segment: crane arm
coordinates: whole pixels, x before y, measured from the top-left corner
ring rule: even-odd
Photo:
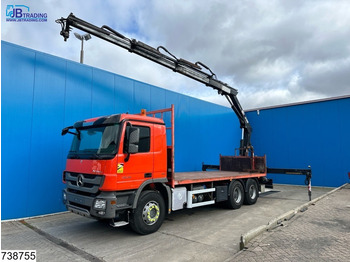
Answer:
[[[240,155],[248,155],[248,151],[252,148],[250,140],[252,129],[237,98],[237,90],[222,82],[217,79],[215,74],[207,66],[200,62],[192,63],[182,58],[178,58],[168,51],[165,47],[161,46],[154,48],[140,41],[133,39],[129,39],[120,33],[105,25],[101,27],[98,27],[83,20],[75,16],[71,13],[67,18],[61,18],[56,20],[57,23],[61,24],[61,33],[65,42],[69,37],[70,32],[73,27],[95,36],[125,49],[132,53],[134,53],[159,64],[172,70],[195,80],[213,88],[218,91],[218,93],[225,96],[239,120],[241,129],[243,130],[242,135]],[[203,68],[209,72],[202,71]]]

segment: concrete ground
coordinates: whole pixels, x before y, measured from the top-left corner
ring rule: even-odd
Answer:
[[[227,261],[242,259],[250,252],[241,252],[237,254],[241,235],[259,226],[267,224],[271,220],[303,204],[308,202],[307,188],[300,186],[275,185],[274,190],[261,195],[257,203],[253,206],[243,206],[238,210],[231,210],[216,206],[210,206],[178,211],[168,215],[159,231],[151,235],[141,236],[134,233],[129,227],[113,228],[106,224],[70,213],[63,213],[55,215],[15,221],[2,222],[1,245],[2,250],[26,249],[31,250],[37,250],[38,261]],[[334,189],[313,187],[313,198],[318,197]],[[327,226],[331,222],[320,219],[319,225]]]
[[[313,261],[321,262],[336,261],[350,261],[350,184],[337,191],[327,196],[309,207],[305,212],[299,213],[291,220],[283,223],[278,227],[271,231],[266,232],[252,240],[244,250],[239,253],[229,261]]]

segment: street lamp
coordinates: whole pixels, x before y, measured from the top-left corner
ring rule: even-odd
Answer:
[[[89,34],[87,34],[81,35],[75,32],[74,34],[77,39],[81,40],[81,48],[80,59],[80,63],[84,64],[83,63],[83,59],[84,55],[83,44],[84,40],[87,41],[91,39],[91,35]]]

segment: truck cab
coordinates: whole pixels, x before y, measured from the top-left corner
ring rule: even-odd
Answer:
[[[165,125],[162,119],[147,116],[143,114],[138,115],[126,114],[118,114],[105,117],[99,117],[77,122],[72,126],[62,130],[63,135],[67,133],[73,134],[73,140],[67,158],[66,168],[63,174],[63,181],[67,184],[63,192],[63,198],[68,210],[81,215],[102,219],[116,219],[124,222],[128,221],[126,209],[131,209],[136,198],[140,196],[140,189],[155,188],[156,183],[162,184],[167,182],[167,156],[166,133]]]

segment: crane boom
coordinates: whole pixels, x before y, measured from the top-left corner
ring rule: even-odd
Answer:
[[[57,23],[61,24],[61,34],[66,42],[72,27],[74,27],[125,49],[132,53],[134,53],[159,64],[172,70],[195,80],[213,88],[218,91],[218,93],[226,97],[231,107],[237,116],[239,120],[242,131],[242,139],[240,145],[240,155],[247,156],[252,148],[250,140],[252,129],[250,124],[237,98],[238,93],[236,89],[231,87],[227,84],[217,79],[215,74],[207,66],[200,62],[192,63],[181,58],[176,57],[168,51],[165,47],[161,46],[154,48],[140,41],[133,39],[129,39],[120,33],[105,25],[101,27],[98,27],[74,16],[72,12],[67,18],[61,18],[56,20]],[[202,68],[206,69],[209,72],[204,72]]]

